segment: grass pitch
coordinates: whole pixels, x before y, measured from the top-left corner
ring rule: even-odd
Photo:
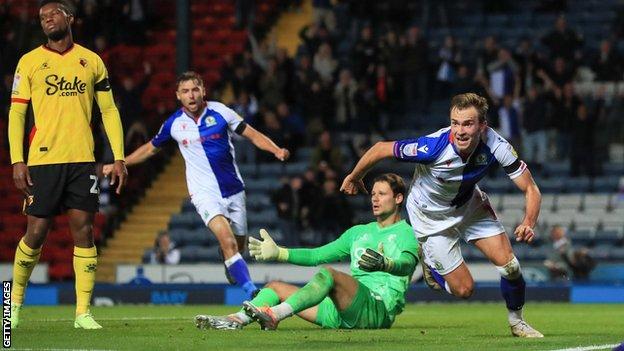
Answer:
[[[226,314],[236,310],[230,306],[199,305],[195,306],[123,306],[93,308],[92,313],[105,329],[93,331],[73,330],[73,306],[42,307],[26,306],[22,310],[20,327],[12,332],[12,349],[47,349],[151,350],[258,350],[292,350],[311,349],[334,350],[549,350],[601,345],[605,347],[624,341],[624,305],[600,304],[529,303],[525,309],[525,319],[545,335],[545,339],[519,339],[511,336],[507,324],[505,307],[502,303],[411,304],[398,318],[390,330],[325,330],[295,317],[281,323],[277,331],[261,331],[256,323],[241,331],[196,330],[193,319],[196,314]]]

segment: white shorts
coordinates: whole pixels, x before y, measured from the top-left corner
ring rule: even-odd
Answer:
[[[190,199],[197,211],[206,225],[217,215],[222,215],[229,220],[231,226],[234,234],[240,236],[245,236],[247,232],[246,201],[245,190],[226,198],[219,196],[204,194],[196,194]]]
[[[445,216],[441,215],[430,216],[413,207],[408,209],[410,220],[416,236],[423,250],[424,260],[426,264],[435,269],[442,275],[448,274],[457,268],[463,261],[459,241],[460,237],[467,242],[489,237],[504,233],[505,229],[498,219],[485,193],[478,191],[468,203],[460,208],[463,212],[454,212]],[[419,230],[424,225],[429,230],[424,233]]]

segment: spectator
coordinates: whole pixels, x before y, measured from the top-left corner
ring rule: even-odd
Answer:
[[[333,58],[332,53],[332,49],[328,43],[324,43],[319,46],[319,50],[314,56],[313,62],[313,66],[315,70],[319,75],[324,83],[325,84],[330,84],[333,80],[333,75],[337,67],[337,61]]]
[[[591,257],[588,250],[585,248],[575,250],[563,227],[557,225],[551,229],[550,237],[553,244],[553,250],[548,259],[544,261],[544,264],[549,271],[552,280],[568,280],[572,277],[576,280],[584,280],[588,279],[590,273],[595,266],[595,262]]]
[[[518,102],[510,95],[504,95],[502,106],[498,109],[499,121],[500,126],[499,131],[502,136],[511,143],[511,144],[516,150],[521,146],[520,119],[518,108]]]
[[[351,61],[353,65],[355,76],[361,77],[366,75],[373,70],[378,56],[377,50],[377,46],[374,40],[372,26],[365,26],[361,31],[360,36],[353,46],[351,53]]]
[[[320,202],[320,210],[316,222],[321,233],[321,245],[335,239],[335,233],[340,233],[347,229],[352,223],[352,213],[351,208],[344,194],[338,191],[338,185],[336,179],[326,179],[323,184],[322,189],[323,196]]]
[[[503,48],[499,50],[497,59],[489,63],[486,67],[489,74],[490,90],[493,98],[497,100],[502,100],[507,94],[515,97],[519,96],[520,81],[519,80],[519,70],[517,65],[513,60],[510,51]]]
[[[318,135],[324,130],[328,129],[334,122],[334,112],[332,95],[331,91],[323,86],[320,81],[316,80],[311,83],[310,88],[305,90],[304,94],[306,103],[303,106],[304,115],[307,123],[306,134],[306,139],[310,145],[315,141]]]
[[[140,82],[136,83],[133,77],[129,76],[123,78],[121,88],[115,91],[115,96],[117,100],[119,111],[122,118],[123,128],[126,133],[125,138],[125,144],[127,149],[132,149],[132,145],[141,146],[148,138],[147,129],[143,121],[143,107],[141,103],[141,98],[150,81],[152,69],[149,62],[143,62],[144,74]]]
[[[499,55],[499,49],[498,44],[494,36],[487,36],[483,42],[483,47],[479,51],[477,59],[477,64],[476,75],[486,75],[488,65],[497,59]]]
[[[405,74],[405,91],[406,111],[425,111],[428,107],[428,76],[429,72],[428,51],[429,49],[427,40],[423,37],[420,27],[413,26],[408,29],[407,36],[407,43],[404,50],[403,61],[403,70]]]
[[[346,131],[353,127],[357,115],[356,96],[358,89],[357,83],[353,79],[351,73],[348,69],[341,70],[339,80],[335,87],[334,92],[335,108],[336,108],[334,124],[332,127],[340,131]]]
[[[261,93],[261,103],[270,108],[275,108],[278,103],[284,99],[284,90],[286,86],[286,80],[285,73],[279,70],[278,71],[277,61],[272,57],[268,62],[267,69],[260,79],[259,84],[259,89]]]
[[[330,168],[339,172],[342,171],[343,166],[342,162],[343,156],[340,148],[333,144],[331,134],[327,131],[323,131],[319,137],[318,144],[312,153],[311,162],[313,168],[318,169],[321,162],[326,162]]]
[[[306,129],[305,122],[299,114],[292,112],[289,106],[286,102],[282,101],[277,105],[276,112],[277,116],[284,128],[287,135],[287,139],[291,140],[288,150],[289,149],[293,155],[296,155],[296,150],[303,145]]]
[[[178,264],[180,260],[180,250],[175,247],[175,243],[171,240],[168,231],[163,231],[158,234],[156,239],[153,251],[150,256],[150,264]]]
[[[280,121],[272,110],[265,110],[263,113],[263,125],[258,129],[264,134],[278,145],[283,145],[290,150],[290,140],[288,139],[283,126]],[[261,163],[265,163],[280,162],[272,154],[261,152],[256,153],[256,160]]]
[[[554,126],[556,141],[556,154],[558,159],[567,159],[570,155],[571,140],[570,131],[572,127],[572,123],[577,119],[576,115],[578,111],[578,107],[581,103],[580,99],[574,92],[572,83],[567,83],[562,89],[556,88],[553,89],[554,104],[553,105],[553,114],[552,125]]]
[[[583,42],[580,36],[573,30],[568,28],[566,20],[564,16],[559,16],[556,21],[553,29],[542,38],[542,41],[545,46],[549,48],[551,57],[553,59],[558,56],[562,57],[569,62],[573,62],[579,58],[580,58],[580,49]]]
[[[623,77],[622,74],[622,59],[618,53],[612,49],[612,43],[608,40],[603,40],[601,43],[599,53],[593,60],[591,67],[596,75],[595,80],[598,81],[621,81]]]
[[[333,32],[336,28],[336,19],[333,12],[332,7],[332,0],[313,0],[312,4],[313,8],[313,23],[324,26],[330,31]]]
[[[278,226],[283,236],[283,242],[290,247],[296,247],[300,246],[299,229],[300,231],[300,216],[302,201],[302,188],[303,182],[300,176],[295,176],[290,179],[286,178],[282,178],[282,187],[272,194],[272,202],[275,204],[278,217]]]
[[[445,37],[444,45],[438,50],[438,66],[436,76],[436,84],[434,97],[439,98],[443,98],[449,96],[452,84],[456,77],[456,70],[461,61],[461,53],[457,45],[454,37],[449,35]]]
[[[524,133],[523,140],[523,158],[529,165],[532,169],[541,170],[546,160],[548,153],[548,141],[546,129],[548,125],[548,107],[549,103],[545,95],[541,92],[537,86],[533,86],[528,89],[528,94],[524,101],[524,105],[522,111],[522,128]]]
[[[570,164],[570,175],[574,177],[579,176],[583,173],[591,177],[595,176],[595,167],[594,162],[595,158],[594,151],[594,136],[595,132],[594,127],[595,123],[594,116],[589,115],[587,107],[582,103],[577,106],[576,118],[572,122]]]

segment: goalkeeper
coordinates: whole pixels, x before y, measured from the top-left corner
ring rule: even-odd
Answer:
[[[250,301],[245,301],[240,312],[225,316],[199,315],[195,317],[197,328],[230,329],[240,329],[254,321],[258,321],[264,330],[275,330],[280,321],[296,314],[301,318],[325,328],[360,329],[370,329],[389,328],[405,306],[405,294],[416,266],[418,245],[411,228],[399,215],[404,199],[406,188],[402,178],[395,174],[388,173],[375,178],[371,195],[372,211],[377,221],[367,224],[354,226],[343,233],[337,240],[315,249],[288,249],[277,246],[267,231],[260,230],[262,241],[250,237],[249,248],[251,255],[260,261],[272,261],[287,262],[302,266],[314,266],[331,262],[350,260],[351,275],[336,270],[326,266],[320,269],[303,288],[280,282],[270,282]]]

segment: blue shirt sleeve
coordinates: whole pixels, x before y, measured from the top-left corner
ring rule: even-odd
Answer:
[[[158,132],[151,141],[152,145],[158,148],[164,144],[171,139],[171,127],[176,116],[172,116],[166,120],[161,126]]]
[[[416,138],[399,140],[395,142],[393,150],[394,157],[402,161],[420,163],[426,164],[434,161],[449,143],[448,138],[448,133],[444,133],[437,136],[427,136]]]

